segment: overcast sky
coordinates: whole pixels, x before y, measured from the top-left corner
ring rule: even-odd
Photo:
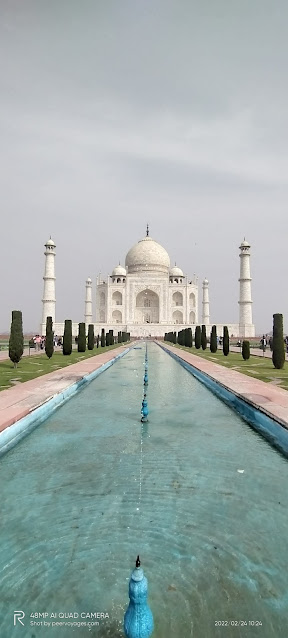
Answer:
[[[170,256],[187,273],[209,278],[211,322],[238,322],[239,274],[239,246],[244,236],[251,244],[253,318],[257,333],[271,330],[273,312],[283,312],[286,332],[288,328],[287,260],[288,132],[287,122],[288,4],[286,0],[35,0],[0,0],[0,95],[1,276],[0,333],[9,329],[12,309],[22,309],[25,331],[40,329],[44,266],[44,244],[51,234],[56,244],[56,320],[84,321],[85,280],[89,275],[95,283],[97,273],[107,274],[120,261],[123,265],[129,248],[145,235],[146,222],[150,223],[150,235],[165,247]]]

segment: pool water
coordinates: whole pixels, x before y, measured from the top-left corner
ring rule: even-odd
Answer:
[[[287,522],[288,500],[288,461],[156,344],[149,344],[148,424],[140,424],[145,349],[134,349],[106,371],[1,459],[0,467],[1,499],[1,638],[51,636],[62,638],[72,636],[123,637],[123,617],[128,604],[128,582],[138,553],[149,584],[149,602],[156,623],[153,638],[199,638],[260,636],[264,638],[287,636],[288,598],[288,553]],[[61,621],[59,614],[79,614],[78,621],[95,611],[110,615],[96,626],[85,627],[30,625],[44,620],[35,618],[35,613],[47,613],[46,622]],[[15,609],[25,611],[24,626],[12,620]]]

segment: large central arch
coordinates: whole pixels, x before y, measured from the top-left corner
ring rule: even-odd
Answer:
[[[157,294],[147,288],[139,293],[136,297],[135,315],[135,323],[159,323],[159,298]]]

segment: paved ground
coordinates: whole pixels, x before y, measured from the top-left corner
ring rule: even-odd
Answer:
[[[181,358],[185,361],[191,364],[199,370],[207,374],[230,390],[252,403],[256,407],[261,409],[270,416],[277,420],[288,429],[288,391],[271,384],[269,384],[220,365],[210,362],[209,360],[203,359],[186,351],[181,350],[165,343],[165,348],[175,352]]]
[[[125,350],[128,346],[120,346],[119,348],[111,350],[69,366],[20,384],[12,388],[0,392],[0,432],[28,414],[36,408],[80,379],[98,368]]]

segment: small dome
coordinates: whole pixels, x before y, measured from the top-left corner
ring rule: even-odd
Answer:
[[[244,239],[241,243],[240,248],[243,247],[250,247],[249,241],[248,243],[245,239],[244,237]]]
[[[126,276],[126,269],[122,266],[119,264],[114,268],[112,272],[112,276]]]
[[[86,281],[86,283],[90,283],[88,284],[92,283],[92,280],[89,276]]]
[[[45,246],[54,246],[54,247],[56,246],[54,242],[51,238],[51,235],[50,238],[45,244]]]
[[[133,246],[128,252],[126,256],[125,265],[129,273],[134,273],[146,271],[162,273],[168,273],[170,265],[170,259],[166,250],[157,242],[147,235],[146,237]]]
[[[184,277],[183,271],[175,264],[175,266],[171,268],[169,272],[170,276],[175,277]]]
[[[204,278],[203,283],[203,285],[208,286],[209,284],[209,282],[207,278]]]

